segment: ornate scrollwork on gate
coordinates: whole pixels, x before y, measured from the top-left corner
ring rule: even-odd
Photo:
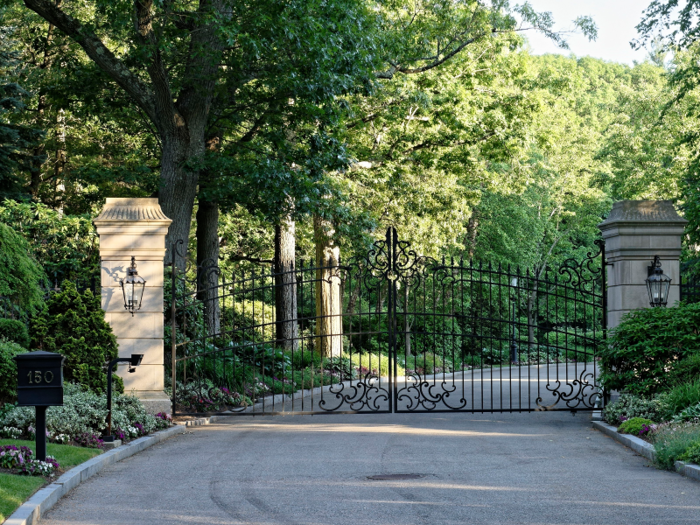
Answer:
[[[595,408],[596,404],[602,395],[598,387],[595,383],[595,373],[584,367],[577,379],[570,382],[563,382],[558,379],[553,382],[557,384],[549,383],[546,385],[546,389],[551,392],[555,399],[550,405],[542,405],[543,400],[541,396],[536,399],[537,411],[543,411],[567,409],[575,410],[578,409],[590,409]],[[565,406],[558,406],[562,402]]]
[[[384,240],[374,242],[366,257],[362,259],[361,265],[367,269],[367,274],[377,279],[384,279],[388,281],[394,281],[398,280],[409,281],[415,278],[421,270],[431,259],[420,255],[412,249],[409,242],[399,240],[396,229],[392,227],[388,229]]]
[[[595,244],[600,249],[595,253],[589,251],[583,260],[579,261],[575,259],[566,259],[557,272],[564,277],[558,283],[568,285],[582,292],[592,293],[595,289],[595,282],[600,279],[604,270],[596,261],[599,260],[604,248],[604,241],[596,239]]]
[[[366,373],[362,379],[339,383],[331,386],[329,390],[332,400],[328,397],[324,395],[319,403],[319,407],[323,410],[331,412],[345,409],[355,411],[370,411],[375,412],[388,410],[380,405],[382,401],[388,403],[390,395],[388,389],[380,386],[380,379],[377,375],[370,373]]]
[[[401,411],[415,411],[421,409],[428,411],[438,409],[459,410],[467,406],[467,401],[462,397],[458,399],[456,405],[452,404],[450,397],[457,391],[457,387],[454,383],[450,384],[446,381],[430,383],[427,378],[418,373],[414,372],[406,375],[406,386],[397,390],[396,398],[397,402],[402,401],[407,403],[407,406],[401,407]]]

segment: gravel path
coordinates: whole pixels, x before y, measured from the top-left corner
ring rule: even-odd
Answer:
[[[700,522],[700,483],[649,466],[647,461],[591,428],[589,415],[539,412],[527,414],[395,414],[267,417],[238,417],[206,427],[198,427],[113,466],[73,491],[48,513],[42,524],[126,525],[133,524],[353,524],[540,524],[651,524]],[[398,481],[374,481],[366,478],[374,474],[422,474],[422,478]]]

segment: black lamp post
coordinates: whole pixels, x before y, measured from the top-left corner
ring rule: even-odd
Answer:
[[[512,311],[512,338],[510,347],[511,355],[511,364],[518,364],[518,347],[516,339],[516,305],[518,280],[515,276],[511,281],[511,285],[514,289],[512,300],[513,306]]]
[[[114,442],[114,437],[112,434],[112,371],[115,364],[122,362],[129,363],[128,373],[135,373],[135,367],[140,365],[143,358],[143,354],[133,354],[128,358],[116,358],[109,362],[108,367],[107,378],[108,382],[107,387],[108,423],[107,435],[102,436],[103,441],[108,442]]]
[[[649,268],[649,274],[646,280],[645,279],[651,307],[666,307],[672,279],[663,273],[661,266],[660,257],[656,255],[651,266]]]
[[[133,316],[135,311],[140,310],[146,282],[142,277],[138,275],[134,255],[131,258],[131,265],[127,270],[127,276],[123,279],[120,282],[124,298],[124,306],[126,310],[130,312]]]

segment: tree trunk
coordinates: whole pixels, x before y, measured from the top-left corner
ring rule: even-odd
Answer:
[[[358,299],[360,298],[360,294],[362,281],[358,278],[352,291],[348,302],[347,313],[350,315],[354,314]]]
[[[165,215],[173,221],[166,237],[166,262],[171,260],[171,249],[177,241],[182,240],[184,244],[179,251],[180,255],[185,255],[187,249],[194,206],[197,191],[198,173],[185,169],[184,164],[188,157],[189,141],[179,137],[175,137],[164,135],[162,139],[163,148],[160,178],[161,188],[159,192],[159,202]],[[182,257],[176,257],[176,265],[182,270],[186,265],[186,259]],[[199,153],[204,154],[204,146]]]
[[[212,336],[220,333],[219,275],[218,267],[219,257],[219,246],[218,231],[219,209],[217,204],[200,198],[196,217],[197,223],[196,236],[197,242],[198,299],[203,302],[206,328],[208,335]]]
[[[316,299],[316,334],[317,348],[323,357],[336,357],[342,354],[342,321],[341,312],[342,304],[340,294],[340,279],[336,269],[339,264],[339,247],[334,245],[332,237],[334,231],[329,222],[314,215],[314,238],[316,249],[315,263],[316,267],[315,291]]]
[[[470,261],[474,258],[475,251],[478,231],[479,221],[476,208],[472,213],[472,214],[467,224],[467,229],[466,246],[468,257]]]
[[[276,312],[276,333],[277,343],[286,350],[297,351],[299,343],[297,312],[297,287],[295,265],[295,221],[285,217],[275,228],[275,290]]]
[[[42,180],[42,167],[45,161],[45,143],[42,143],[32,150],[32,159],[29,166],[30,175],[29,192],[33,199],[38,200],[39,192]],[[38,96],[38,103],[36,113],[37,117],[35,122],[39,124],[40,130],[44,125],[43,119],[44,117],[44,112],[47,106],[46,99],[46,95],[43,93]]]
[[[536,316],[535,305],[537,298],[537,290],[533,289],[528,299],[527,306],[528,330],[528,346],[530,350],[534,350],[537,343],[535,335],[535,330]]]

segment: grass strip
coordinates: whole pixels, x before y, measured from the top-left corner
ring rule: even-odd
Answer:
[[[0,522],[5,520],[23,503],[39,489],[48,483],[46,478],[39,476],[29,476],[5,473],[0,473]],[[101,453],[101,450],[67,445],[47,444],[47,454],[56,458],[62,470],[67,470],[88,460]],[[26,446],[36,453],[34,441],[7,439],[0,439],[0,445],[14,445],[18,447]]]
[[[38,476],[23,476],[5,473],[0,473],[0,523],[5,520],[25,501],[40,488],[46,484],[45,478]]]

